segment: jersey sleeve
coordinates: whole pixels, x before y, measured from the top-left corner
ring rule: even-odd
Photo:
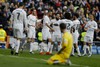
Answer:
[[[27,28],[28,24],[27,26],[28,22],[28,20],[26,12],[24,10],[23,15],[24,13],[24,19],[23,17],[25,27],[27,30],[28,26]]]
[[[94,29],[98,29],[98,26],[96,22],[94,24]]]
[[[31,19],[30,21],[30,14],[27,19],[28,23],[26,24],[32,25],[30,23]]]
[[[43,19],[43,23],[48,23],[48,19],[47,21],[48,18],[45,16]]]

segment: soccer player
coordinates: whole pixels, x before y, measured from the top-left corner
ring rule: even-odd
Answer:
[[[67,32],[71,33],[71,29],[73,25],[73,22],[71,20],[72,17],[71,14],[72,13],[66,12],[64,16],[66,18],[60,21],[66,24],[66,28]]]
[[[13,25],[13,33],[16,40],[16,44],[15,48],[16,46],[15,55],[18,55],[20,44],[21,39],[23,38],[23,33],[25,29],[26,32],[27,28],[27,17],[26,13],[23,9],[24,5],[21,1],[19,4],[19,8],[16,9],[12,12],[11,19],[10,19]],[[11,54],[15,53],[13,51],[14,48],[12,48]]]
[[[83,56],[86,55],[86,47],[88,50],[89,54],[88,58],[89,57],[92,55],[92,46],[94,34],[94,31],[97,30],[98,26],[97,28],[97,24],[94,20],[94,16],[91,14],[90,13],[89,18],[90,20],[88,22],[85,27],[86,33],[86,35],[84,39],[85,43],[84,48],[83,46],[84,52]],[[87,42],[88,45],[86,45]]]
[[[62,37],[62,47],[60,51],[49,59],[47,62],[49,64],[56,64],[63,63],[71,65],[71,64],[70,60],[69,60],[72,49],[73,42],[73,38],[71,34],[70,33],[66,31],[66,24],[65,23],[61,23],[60,25],[60,29],[63,34]]]
[[[48,40],[47,51],[46,49],[47,52],[46,53],[47,55],[52,54],[52,50],[53,46],[52,44],[51,46],[52,42],[50,30],[53,31],[54,31],[53,28],[50,27],[50,24],[51,22],[49,18],[49,14],[48,10],[44,10],[43,23],[42,33],[43,41],[41,44],[41,46],[42,47],[40,52],[40,54],[45,54],[43,53],[43,49],[45,47],[42,46],[44,45],[45,45],[47,40]]]
[[[33,52],[32,52],[35,45],[34,40],[35,42],[35,34],[36,34],[35,30],[37,19],[36,15],[35,17],[36,13],[36,10],[35,9],[31,9],[32,15],[31,13],[28,17],[28,25],[29,29],[28,32],[28,36],[30,43],[30,53],[33,54]],[[37,46],[38,46],[38,45],[37,44]]]
[[[55,30],[52,35],[52,40],[55,45],[54,44],[54,49],[55,47],[57,51],[59,51],[61,47],[61,35],[60,26],[59,28],[60,22],[59,24],[60,18],[58,17],[60,17],[58,13],[54,22],[52,24],[53,29]]]
[[[79,16],[78,13],[74,13],[73,20],[74,18],[73,25],[74,30],[73,35],[73,43],[74,43],[72,52],[72,56],[76,55],[74,53],[74,44],[76,48],[77,53],[78,51],[78,56],[81,56],[80,51],[78,45],[79,32],[78,32],[80,25],[80,21],[78,19]]]

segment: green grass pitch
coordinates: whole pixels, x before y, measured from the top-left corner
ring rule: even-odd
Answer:
[[[28,51],[24,51],[24,52],[19,54],[18,56],[10,55],[10,50],[8,49],[0,49],[0,67],[100,67],[100,55],[92,55],[92,57],[86,57],[88,56],[82,57],[72,57],[70,58],[72,62],[72,65],[70,66],[61,64],[59,65],[50,65],[46,64],[46,61],[44,61],[50,58],[50,56],[44,55],[39,55],[38,51],[37,53],[36,51],[35,54],[31,55],[31,53],[30,55]]]

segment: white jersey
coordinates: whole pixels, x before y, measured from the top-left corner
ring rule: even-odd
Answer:
[[[43,30],[49,30],[49,29],[46,25],[46,23],[50,25],[50,23],[51,23],[49,18],[46,14],[43,18]]]
[[[79,33],[78,32],[80,26],[80,22],[77,18],[77,20],[74,20],[73,23],[73,27],[75,30],[74,34],[75,33]]]
[[[28,16],[28,20],[29,24],[28,22],[29,28],[35,29],[36,24],[37,20],[36,16],[33,16],[32,14]]]
[[[60,20],[57,21],[57,20],[53,23],[53,27],[54,31],[53,33],[57,35],[57,34],[61,34],[60,28],[59,25],[60,23],[59,22]]]
[[[71,30],[72,25],[73,27],[73,22],[72,21],[67,19],[64,19],[59,22],[61,23],[65,23],[66,24],[66,28],[67,32],[70,32]]]
[[[97,23],[94,21],[88,21],[88,22],[85,27],[86,28],[87,28],[86,36],[88,36],[93,37],[94,35],[94,29],[95,29],[99,28],[97,27]]]
[[[57,20],[56,19],[52,19],[51,22],[51,24],[55,23]]]
[[[12,12],[11,18],[11,22],[13,22],[13,28],[20,29],[24,27],[24,23],[26,28],[27,26],[27,17],[26,13],[23,9],[19,8],[18,8],[16,9]]]

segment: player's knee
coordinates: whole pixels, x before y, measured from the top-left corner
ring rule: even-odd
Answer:
[[[52,39],[50,38],[47,40],[50,42],[52,42]]]

